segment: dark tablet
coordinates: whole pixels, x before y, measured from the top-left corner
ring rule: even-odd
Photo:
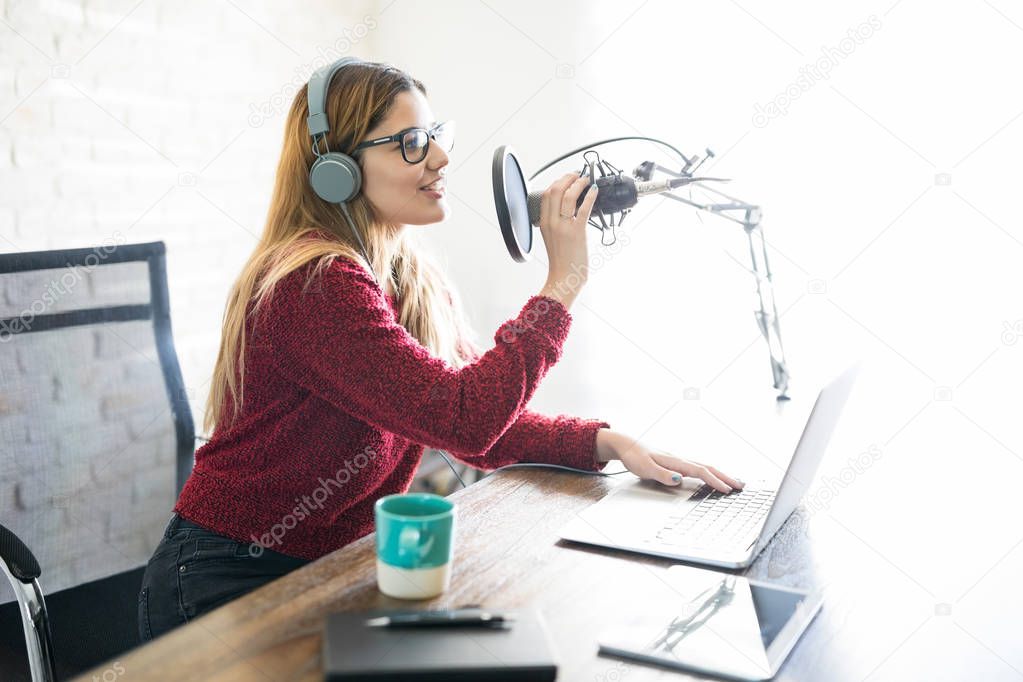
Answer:
[[[772,678],[823,604],[821,594],[748,579],[739,576],[688,566],[673,566],[665,572],[665,599],[644,613],[631,616],[602,633],[599,639],[600,653],[737,680],[764,680]]]

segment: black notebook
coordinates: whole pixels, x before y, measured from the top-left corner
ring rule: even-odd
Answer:
[[[424,681],[431,680],[551,681],[556,679],[557,668],[550,651],[546,629],[540,614],[534,609],[515,610],[516,619],[508,629],[462,626],[428,627],[373,627],[365,625],[366,618],[387,614],[383,611],[334,613],[328,616],[323,640],[324,674],[326,680]]]

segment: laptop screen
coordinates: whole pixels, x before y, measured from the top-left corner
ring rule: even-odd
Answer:
[[[769,514],[758,542],[757,551],[769,541],[799,503],[810,486],[850,393],[858,371],[858,365],[853,365],[828,384],[818,395],[789,465],[777,491],[776,500]]]

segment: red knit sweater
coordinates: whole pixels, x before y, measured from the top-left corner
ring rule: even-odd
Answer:
[[[441,449],[476,468],[489,469],[520,461],[556,463],[597,472],[605,465],[594,460],[596,431],[609,423],[563,415],[551,418],[525,408],[541,380],[560,357],[572,318],[566,308],[553,298],[532,296],[517,317],[502,324],[494,335],[496,346],[459,371],[431,354],[397,322],[394,301],[360,265],[340,257],[303,291],[310,266],[298,269],[281,280],[270,301],[248,320],[243,406],[235,423],[218,427],[209,442],[196,451],[194,468],[174,508],[183,517],[229,537],[299,558],[316,559],[374,530],[374,502],[382,496],[407,491],[426,446]]]

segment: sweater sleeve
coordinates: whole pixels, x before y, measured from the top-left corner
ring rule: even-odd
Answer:
[[[567,415],[549,416],[527,409],[522,411],[517,419],[489,450],[476,456],[458,455],[458,459],[476,468],[494,469],[509,464],[521,462],[531,462],[555,464],[591,471],[601,471],[608,463],[595,460],[597,431],[601,428],[611,428],[609,423],[599,420],[585,419]]]
[[[398,323],[377,282],[360,265],[340,257],[307,283],[308,266],[287,275],[255,317],[251,343],[267,349],[279,374],[354,417],[373,426],[429,447],[470,455],[489,451],[519,415],[550,368],[559,360],[572,318],[562,303],[544,296],[532,296],[516,317],[500,325],[494,336],[496,346],[459,370],[433,355]]]

